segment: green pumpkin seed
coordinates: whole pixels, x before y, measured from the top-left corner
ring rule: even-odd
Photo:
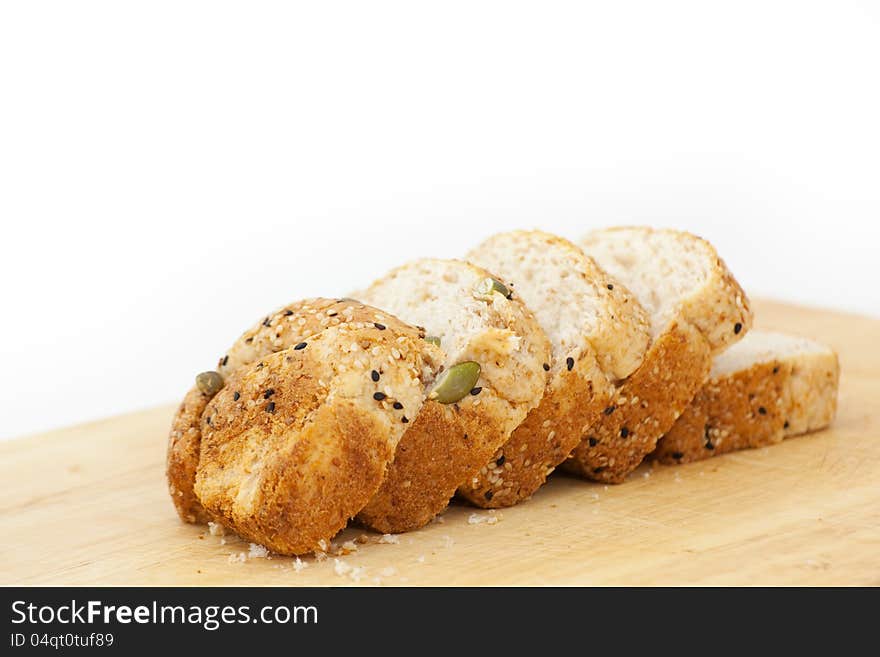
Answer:
[[[224,384],[222,376],[217,371],[206,371],[197,375],[196,380],[196,384],[200,391],[205,394],[212,397],[217,394]]]
[[[433,344],[439,347],[441,345],[441,341],[440,337],[434,336],[426,336],[424,339],[425,341]]]
[[[474,387],[479,378],[481,370],[479,363],[471,361],[466,361],[452,366],[441,376],[430,394],[429,398],[444,404],[454,403],[465,397]]]
[[[480,299],[491,300],[491,295],[495,293],[499,293],[509,300],[513,296],[510,289],[506,287],[502,282],[490,277],[488,277],[481,280],[475,287],[475,296]]]

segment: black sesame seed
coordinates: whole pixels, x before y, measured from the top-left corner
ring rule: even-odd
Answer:
[[[468,439],[468,435],[466,432],[463,437],[464,440],[467,440]]]
[[[233,399],[234,401],[238,401],[240,398],[240,394],[237,390],[233,395]]]
[[[482,390],[482,387],[475,387],[470,390],[470,394],[473,396],[479,395]]]
[[[588,438],[588,442],[591,447],[595,447],[598,444],[599,440],[592,436]]]
[[[593,468],[593,473],[596,474],[600,473],[606,469],[606,467],[604,466],[601,466]]]
[[[295,350],[300,350],[304,349],[307,345],[307,342],[303,342],[299,343],[292,348]]]
[[[574,360],[571,356],[566,359],[566,366],[568,371],[572,370],[574,366]]]
[[[762,415],[766,415],[767,413],[767,411],[765,407],[761,406],[760,408],[759,406],[758,412]]]
[[[253,337],[249,337],[244,341],[247,343],[252,343],[253,341]]]
[[[271,397],[275,392],[275,390],[271,388],[270,388],[265,391],[263,395],[264,399],[267,399]]]
[[[614,405],[610,405],[612,406],[609,406],[604,409],[604,413],[606,416],[611,415],[614,411],[616,407]]]
[[[372,381],[377,382],[380,380],[380,375],[378,371],[372,369],[371,373],[371,377]]]
[[[408,423],[409,421],[409,419],[405,416],[404,415],[401,419],[402,423]]]
[[[206,424],[210,425],[212,420],[211,416],[207,416],[205,420]]]
[[[381,392],[377,392],[373,394],[373,396],[374,400],[379,401],[383,401],[387,396],[385,393]]]
[[[402,410],[403,408],[403,404],[398,401],[395,401],[393,404],[393,408],[396,410]]]
[[[772,371],[773,374],[777,374],[779,371],[779,367],[777,366],[775,366]]]
[[[620,429],[620,435],[622,438],[626,438],[629,436],[630,432],[628,428],[624,427]]]
[[[273,401],[266,406],[266,411],[270,413],[274,413],[275,411],[275,402]]]
[[[790,425],[789,426],[789,421],[785,421],[783,427],[784,429],[788,429]]]
[[[337,311],[327,312],[327,317],[334,317],[338,315],[338,313]]]
[[[684,454],[680,452],[673,452],[672,455],[673,458],[677,460],[679,460],[683,458]]]
[[[263,326],[268,327],[270,326],[270,319],[271,318],[267,317],[262,321]]]
[[[374,326],[379,330],[385,330],[386,328],[386,326],[380,323],[376,322],[374,322]]]
[[[742,328],[742,324],[738,322],[734,324],[734,332],[735,334],[739,334],[741,332]]]
[[[492,491],[486,491],[484,495],[485,499],[490,500],[492,499],[494,494],[493,493]]]
[[[705,445],[705,448],[709,450],[714,450],[715,447],[713,443],[709,442],[708,441]]]
[[[609,290],[613,290],[614,288],[613,284],[607,284],[607,289]]]
[[[221,365],[224,366],[228,363],[229,356],[227,355],[225,355],[221,362]]]
[[[543,368],[545,371],[549,371],[550,370],[550,366],[548,363],[544,363],[543,366]]]
[[[500,467],[504,464],[506,459],[504,455],[501,455],[496,461],[496,467]]]
[[[293,311],[289,309],[288,309],[284,311],[284,316],[289,316],[293,315]]]

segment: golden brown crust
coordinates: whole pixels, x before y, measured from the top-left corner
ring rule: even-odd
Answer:
[[[328,542],[375,494],[407,424],[403,418],[416,418],[424,397],[425,355],[435,348],[419,338],[353,324],[329,329],[309,338],[305,349],[291,349],[267,356],[255,366],[235,374],[209,404],[203,415],[201,451],[195,486],[196,494],[208,512],[245,538],[281,554],[299,554],[326,548]],[[373,370],[382,374],[378,382],[370,375]]]
[[[201,434],[201,416],[210,399],[195,386],[187,392],[172,421],[166,458],[166,471],[170,494],[178,514],[187,523],[207,523],[211,518],[200,504],[193,490],[193,484],[199,457],[199,446]]]
[[[580,441],[587,427],[593,424],[607,405],[610,389],[592,357],[582,358],[573,370],[560,372],[552,387],[548,389],[540,403],[513,432],[488,465],[471,481],[461,485],[458,492],[471,503],[484,508],[499,508],[513,505],[531,496],[545,482],[548,475],[567,458],[571,451]]]
[[[700,389],[692,402],[666,435],[660,440],[651,458],[667,464],[691,462],[734,450],[775,444],[783,440],[787,409],[777,402],[783,398],[783,392],[791,373],[791,365],[779,362],[759,363],[742,372],[712,380]]]
[[[372,324],[377,322],[402,334],[423,337],[423,332],[382,311],[350,299],[313,298],[292,303],[267,316],[243,334],[219,360],[217,370],[226,379],[264,357],[292,347],[309,337],[329,327],[351,324]],[[173,419],[169,440],[166,472],[173,501],[181,520],[192,523],[204,523],[210,519],[193,492],[196,468],[198,463],[201,437],[201,415],[209,399],[195,388],[190,391]]]
[[[430,400],[425,402],[418,417],[404,435],[381,488],[356,518],[365,525],[382,533],[397,533],[421,527],[445,509],[462,480],[476,473],[494,454],[498,446],[508,436],[497,413],[483,413],[484,405],[474,407],[472,398],[466,398],[459,403],[446,405]]]
[[[758,362],[746,368],[711,378],[700,390],[693,401],[670,430],[660,441],[651,458],[667,464],[692,462],[736,450],[767,446],[781,442],[785,438],[822,428],[832,421],[836,412],[839,366],[836,354],[829,350],[800,354]]]
[[[710,370],[712,358],[709,344],[700,331],[688,324],[677,322],[654,341],[642,365],[621,385],[612,401],[602,413],[601,420],[591,427],[564,466],[565,470],[606,483],[620,483],[651,452],[662,435],[666,433],[706,379]]]

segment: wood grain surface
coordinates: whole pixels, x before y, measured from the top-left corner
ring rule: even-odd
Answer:
[[[591,484],[558,473],[527,503],[493,514],[454,504],[439,521],[420,531],[384,539],[352,527],[335,539],[337,544],[367,534],[355,553],[320,561],[303,558],[300,570],[286,557],[243,557],[250,547],[236,538],[211,536],[205,528],[179,523],[168,498],[164,478],[165,443],[173,405],[71,428],[0,443],[0,470],[4,493],[0,507],[0,584],[225,585],[622,585],[729,584],[880,585],[880,320],[759,301],[757,326],[787,330],[829,342],[840,354],[842,371],[838,418],[832,428],[769,448],[732,454],[685,466],[643,466],[622,486]]]

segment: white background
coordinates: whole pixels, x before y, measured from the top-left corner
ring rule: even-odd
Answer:
[[[254,321],[278,305],[308,295],[337,295],[358,287],[404,260],[424,255],[455,256],[494,230],[536,226],[575,238],[594,224],[639,223],[685,227],[712,239],[749,292],[880,316],[880,2],[681,2],[387,3],[63,2],[31,1],[0,4],[0,309],[0,438],[173,401]]]

